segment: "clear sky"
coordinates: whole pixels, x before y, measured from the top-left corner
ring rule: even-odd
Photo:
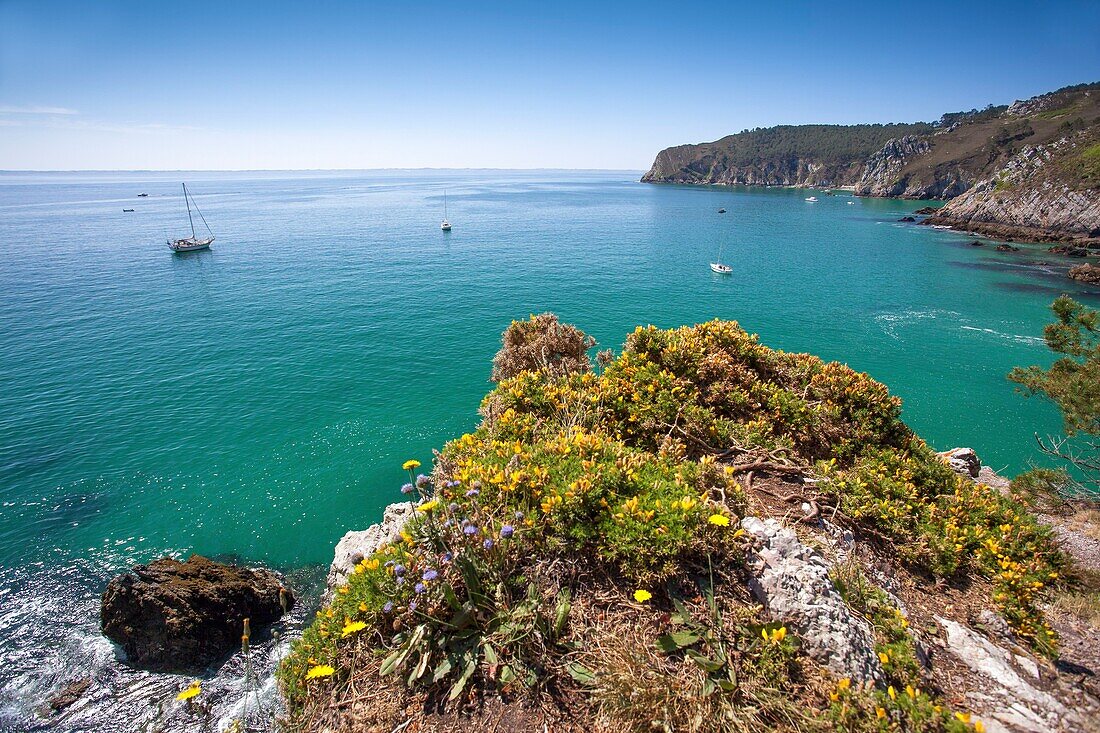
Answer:
[[[841,123],[934,120],[944,112],[1013,101],[1073,83],[1100,80],[1100,0],[1049,2],[872,2],[821,0],[816,2],[610,2],[565,0],[439,3],[404,0],[345,2],[57,2],[50,0],[0,0],[0,169],[275,169],[417,167],[481,167],[648,168],[659,148],[712,139],[749,127],[789,123]]]

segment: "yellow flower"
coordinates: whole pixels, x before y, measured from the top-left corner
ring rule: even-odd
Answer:
[[[879,652],[878,655],[879,659],[882,664],[888,664],[890,660],[889,655],[884,652]]]
[[[410,459],[403,463],[402,468],[405,470],[412,470],[420,467],[421,463],[414,459]]]
[[[888,694],[891,699],[892,700],[896,700],[897,695],[895,690],[892,685],[888,687],[888,691],[887,689]]]
[[[417,511],[423,513],[427,513],[432,511],[440,505],[440,501],[437,499],[433,499],[417,506]]]
[[[985,730],[984,725],[981,720],[975,719],[973,724],[974,726],[974,730],[978,733],[984,733]]]
[[[201,690],[200,682],[196,680],[187,688],[177,694],[176,699],[178,701],[188,700],[200,694]]]
[[[315,679],[330,676],[334,674],[335,670],[332,666],[326,665],[318,665],[311,668],[306,675],[307,679]]]
[[[959,721],[965,724],[970,723],[970,715],[967,713],[956,712],[954,715]]]
[[[845,691],[849,689],[851,684],[851,678],[843,678],[838,681],[837,688],[840,691]]]
[[[730,518],[721,514],[713,514],[708,517],[708,522],[711,524],[724,527],[730,525]]]
[[[361,567],[364,571],[368,570],[372,571],[377,570],[380,564],[380,560],[377,558],[363,559],[356,568]]]
[[[773,645],[777,645],[782,642],[786,635],[787,631],[785,626],[772,631],[766,637]]]
[[[648,591],[643,589],[639,589],[634,592],[633,596],[636,601],[640,602],[644,602],[648,601],[652,598],[652,594]]]
[[[876,714],[877,718],[882,719],[886,717],[886,713],[885,709],[881,707],[876,707]]]
[[[354,621],[356,622],[351,622],[345,625],[342,630],[342,637],[347,637],[366,628],[366,624],[361,621]]]

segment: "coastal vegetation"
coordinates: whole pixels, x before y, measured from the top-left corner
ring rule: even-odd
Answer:
[[[1044,655],[1056,654],[1057,636],[1044,617],[1042,603],[1068,566],[1047,531],[1021,502],[955,472],[900,420],[900,402],[884,386],[842,364],[770,349],[733,322],[717,321],[675,329],[637,328],[617,356],[602,354],[595,372],[583,354],[593,343],[584,333],[546,313],[509,326],[493,367],[497,385],[482,401],[480,426],[445,445],[429,471],[410,459],[404,492],[416,505],[398,538],[364,556],[294,646],[278,672],[294,727],[311,730],[394,725],[395,716],[486,715],[487,706],[512,706],[515,727],[570,729],[587,721],[630,730],[983,731],[983,721],[951,705],[921,657],[921,642],[936,624],[922,604],[935,605],[950,587],[970,604],[996,608],[1020,643]],[[828,671],[813,657],[797,626],[773,618],[750,590],[757,547],[746,517],[769,515],[791,523],[833,563],[830,578],[853,617],[872,630],[874,672],[868,679]],[[904,604],[883,581],[883,565],[913,585]],[[857,537],[867,551],[841,550],[830,537],[831,530]]]

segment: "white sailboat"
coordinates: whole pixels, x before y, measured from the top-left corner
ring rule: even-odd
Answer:
[[[728,265],[721,263],[722,253],[724,249],[724,244],[721,248],[716,262],[709,263],[711,270],[717,274],[728,275],[732,273],[732,267]]]
[[[191,210],[191,201],[184,182],[182,187],[192,233],[190,237],[174,240],[168,240],[167,244],[173,252],[187,252],[207,249],[215,238],[196,204],[195,208],[208,232],[208,237],[200,239],[196,236]]]
[[[452,227],[448,219],[447,210],[447,205],[446,190],[444,193],[444,206],[445,208],[444,217],[441,223],[441,231],[451,231]]]

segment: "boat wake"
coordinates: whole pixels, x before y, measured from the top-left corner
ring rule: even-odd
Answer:
[[[910,310],[894,313],[882,313],[875,316],[874,320],[884,332],[893,339],[900,341],[904,340],[904,330],[918,322],[943,320],[948,322],[945,327],[978,334],[992,336],[1005,341],[1027,345],[1041,345],[1045,343],[1042,337],[1009,333],[982,326],[974,325],[956,311],[932,309],[934,310]]]

